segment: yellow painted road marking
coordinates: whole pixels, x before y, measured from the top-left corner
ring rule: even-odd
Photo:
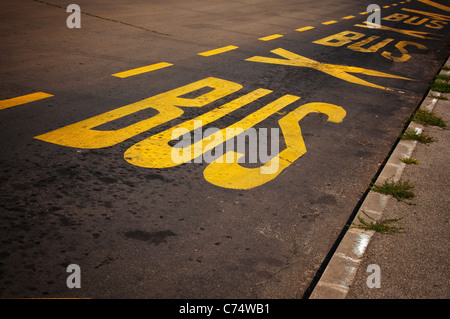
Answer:
[[[42,92],[37,92],[32,94],[24,95],[22,96],[9,99],[1,100],[0,103],[0,110],[31,102],[39,100],[50,97],[54,96],[53,95]]]
[[[285,59],[270,58],[268,57],[256,56],[245,60],[248,61],[275,64],[293,66],[312,68],[340,79],[348,82],[371,87],[387,90],[391,90],[391,89],[368,82],[348,73],[357,73],[371,76],[392,78],[410,80],[410,79],[403,77],[363,68],[322,63],[315,61],[280,48],[273,50],[271,52],[284,58]]]
[[[238,47],[236,46],[231,45],[227,46],[219,48],[204,52],[200,53],[198,53],[198,55],[205,56],[211,56],[219,54],[233,50],[237,49]]]
[[[204,171],[204,176],[207,181],[217,186],[234,189],[250,189],[264,184],[274,179],[285,169],[307,152],[299,123],[300,120],[310,113],[322,113],[328,115],[328,121],[336,123],[341,123],[346,115],[345,109],[335,105],[324,103],[309,103],[299,107],[278,121],[279,125],[282,130],[285,141],[286,148],[278,154],[273,157],[269,162],[262,166],[257,168],[247,168],[240,165],[237,160],[245,154],[231,151],[225,154],[208,165]],[[225,158],[234,156],[234,161],[225,160]]]
[[[264,41],[268,41],[278,38],[282,37],[284,36],[279,34],[275,34],[273,35],[268,36],[264,37],[258,39]]]
[[[445,21],[450,21],[450,16],[433,13],[417,10],[410,9],[406,8],[402,8],[403,11],[406,11],[428,16],[432,18],[433,19]]]
[[[315,28],[312,26],[305,26],[307,27],[303,27],[295,30],[296,31],[301,32],[313,29]]]
[[[351,19],[356,17],[352,15],[349,15],[351,16],[347,16],[340,19]]]
[[[389,38],[385,39],[374,45],[368,48],[363,48],[363,46],[379,38],[379,36],[371,36],[357,43],[353,43],[348,46],[349,49],[359,52],[369,52],[373,53],[378,51],[378,50],[394,40]]]
[[[301,98],[293,95],[286,95],[270,103],[239,121],[213,134],[215,139],[209,143],[204,143],[203,139],[192,144],[188,147],[182,149],[182,155],[177,155],[177,161],[174,161],[172,153],[174,148],[168,144],[172,140],[176,139],[185,134],[196,129],[196,122],[202,123],[202,125],[210,123],[238,108],[243,106],[270,93],[270,90],[262,89],[258,89],[228,103],[220,108],[215,109],[196,118],[183,123],[158,134],[152,136],[136,144],[128,149],[124,155],[125,160],[131,164],[142,167],[153,168],[166,168],[176,166],[188,162],[210,150],[211,150],[257,124],[286,106]],[[216,138],[219,135],[225,138]]]
[[[77,148],[92,149],[108,147],[115,145],[125,140],[176,118],[185,112],[179,107],[201,107],[239,90],[243,87],[236,83],[216,78],[207,78],[175,89],[107,112],[35,137],[37,139],[60,145]],[[96,130],[95,128],[99,126],[121,118],[148,108],[158,111],[158,114],[125,127],[114,130]],[[212,91],[192,99],[180,97],[186,94],[206,87],[213,88]]]
[[[391,6],[387,5],[385,6],[382,7],[384,8],[389,8]]]
[[[423,3],[437,8],[445,11],[450,12],[450,7],[445,5],[440,4],[433,1],[427,0],[418,0],[418,1]]]
[[[113,76],[121,78],[124,78],[144,73],[168,67],[173,65],[173,64],[165,62],[160,62],[162,63],[158,63],[142,67],[141,67],[118,73],[112,74]]]
[[[437,35],[432,33],[420,31],[410,30],[401,29],[389,27],[382,25],[375,24],[370,22],[365,21],[363,22],[367,25],[355,24],[354,26],[365,28],[371,28],[368,26],[372,26],[382,30],[385,30],[392,31],[411,36],[423,39],[432,39],[437,40],[440,35]]]
[[[365,15],[369,13],[370,12],[364,11],[366,12],[361,12],[358,14],[362,15]]]
[[[328,25],[333,24],[339,22],[335,20],[331,20],[331,21],[324,22],[321,24],[326,25]]]

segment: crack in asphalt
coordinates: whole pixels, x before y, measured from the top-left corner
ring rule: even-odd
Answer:
[[[100,19],[112,22],[118,23],[136,28],[143,30],[161,35],[169,36],[173,35],[162,32],[145,28],[146,27],[139,26],[125,22],[113,19],[100,16],[91,13],[80,11],[80,13],[86,15]],[[48,5],[66,10],[67,9],[63,6],[62,6],[44,1],[40,0],[31,0],[33,1]]]

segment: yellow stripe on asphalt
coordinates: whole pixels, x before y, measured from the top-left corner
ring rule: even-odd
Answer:
[[[284,36],[279,34],[275,34],[273,35],[268,36],[264,37],[258,39],[264,41],[268,41],[278,38],[282,37]]]
[[[54,96],[53,95],[42,92],[38,92],[30,94],[29,94],[13,98],[2,100],[0,102],[0,110],[20,105],[39,100],[50,97]]]
[[[423,3],[437,8],[445,11],[450,12],[450,7],[442,4],[440,4],[430,0],[418,0],[418,1]]]
[[[325,25],[329,25],[337,22],[339,21],[334,20],[330,20],[332,21],[323,22],[322,24]]]
[[[204,52],[200,53],[198,53],[198,55],[205,56],[211,56],[219,54],[233,50],[239,48],[236,46],[230,45],[228,46],[227,46],[219,48]]]
[[[347,16],[340,19],[346,19],[344,20],[355,18],[355,16],[351,15],[349,16]]]
[[[144,73],[149,72],[167,67],[172,66],[173,64],[165,62],[160,62],[162,63],[158,63],[138,68],[133,69],[126,71],[118,73],[112,74],[113,76],[121,78],[124,78]]]
[[[301,32],[313,29],[315,28],[312,26],[306,26],[308,27],[304,27],[294,30],[300,32]]]

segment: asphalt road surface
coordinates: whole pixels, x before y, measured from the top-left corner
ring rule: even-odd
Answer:
[[[376,174],[449,53],[450,6],[445,0],[377,1],[381,11],[366,12],[371,1],[296,0],[192,1],[77,1],[81,14],[67,9],[68,1],[7,0],[1,2],[0,25],[0,150],[0,297],[167,298],[306,298],[328,256]],[[253,133],[246,139],[239,139],[240,129]],[[173,154],[182,150],[184,155],[175,162]],[[275,150],[267,158],[262,146]]]

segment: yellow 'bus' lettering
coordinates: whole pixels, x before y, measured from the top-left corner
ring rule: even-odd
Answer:
[[[302,135],[300,126],[298,122],[307,115],[314,112],[328,114],[328,121],[336,123],[340,123],[346,115],[345,110],[338,106],[326,103],[309,103],[299,107],[278,121],[283,134],[287,148],[282,151],[263,166],[258,168],[245,168],[238,164],[238,159],[245,155],[242,153],[230,152],[234,154],[225,154],[220,158],[208,165],[204,171],[204,176],[207,181],[217,186],[235,189],[250,189],[264,184],[274,179],[286,168],[303,155],[306,151],[306,147]],[[224,161],[225,157],[231,155],[235,157],[235,161]],[[274,171],[273,167],[277,167]]]
[[[210,77],[175,89],[113,110],[56,130],[34,137],[37,139],[52,143],[69,147],[91,149],[109,147],[117,144],[125,140],[178,117],[185,112],[178,107],[201,107],[239,90],[243,87],[236,83],[216,78]],[[153,108],[159,112],[157,115],[120,129],[107,131],[95,130],[94,128],[112,121],[148,108]],[[181,96],[206,87],[210,87],[215,89],[209,92],[195,98],[182,98]]]

